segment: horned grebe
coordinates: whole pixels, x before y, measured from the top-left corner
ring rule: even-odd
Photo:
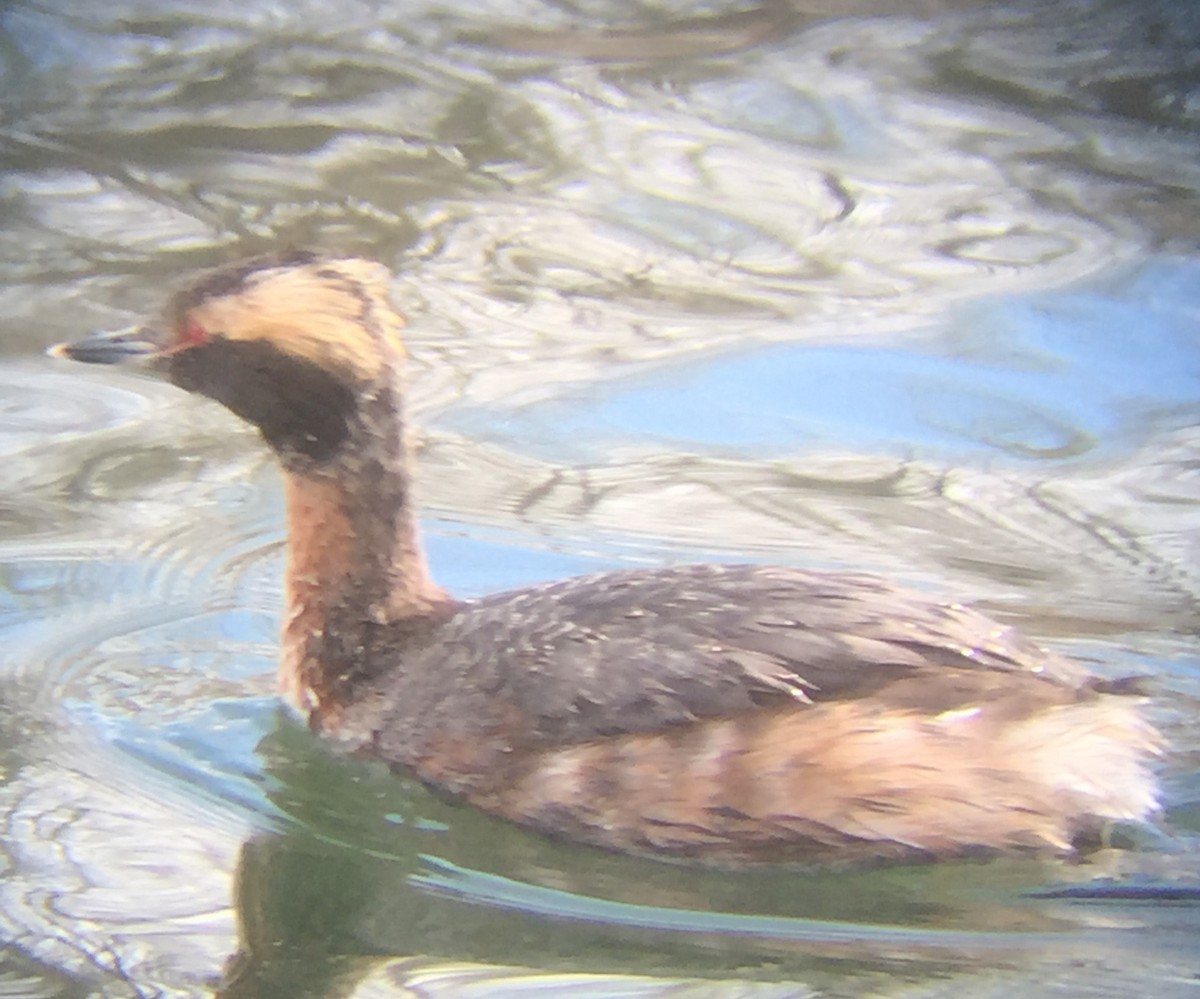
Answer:
[[[57,348],[57,354],[99,364],[137,357],[179,386],[212,397],[258,428],[283,467],[288,523],[286,603],[279,677],[282,696],[307,716],[313,729],[413,773],[429,785],[535,830],[619,850],[690,857],[719,862],[946,857],[991,851],[1064,852],[1111,820],[1145,820],[1157,810],[1157,789],[1147,766],[1160,741],[1131,697],[975,612],[898,588],[871,576],[753,565],[699,565],[610,572],[464,601],[451,598],[431,580],[418,536],[403,412],[401,319],[389,304],[387,269],[369,261],[295,254],[218,269],[174,297],[162,323]]]

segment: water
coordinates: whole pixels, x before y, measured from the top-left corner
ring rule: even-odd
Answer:
[[[1197,885],[1200,823],[1200,557],[1199,204],[1200,178],[1200,11],[1187,3],[899,3],[722,5],[504,2],[458,6],[121,0],[95,5],[14,2],[0,9],[0,454],[0,992],[25,996],[145,995],[742,996],[1010,994],[1191,995],[1199,972],[1197,902],[1035,898],[1035,890],[1110,876],[1147,884]],[[707,558],[866,569],[975,604],[1107,673],[1156,676],[1155,716],[1168,733],[1166,832],[1082,865],[1020,861],[861,871],[714,871],[615,857],[544,841],[441,801],[370,762],[340,759],[277,710],[273,694],[282,538],[279,482],[256,437],[217,407],[129,373],[68,366],[41,356],[47,344],[139,318],[197,267],[290,244],[370,254],[392,265],[409,332],[428,544],[438,581],[465,596],[596,568]]]

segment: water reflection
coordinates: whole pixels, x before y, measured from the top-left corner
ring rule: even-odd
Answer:
[[[1195,876],[1200,785],[1197,533],[1196,202],[1200,180],[1195,77],[1200,10],[1186,3],[1091,0],[1056,5],[923,1],[692,6],[684,2],[454,5],[127,0],[100,6],[21,0],[0,9],[0,563],[0,965],[45,994],[405,994],[663,995],[676,990],[750,996],[1042,991],[1054,980],[1078,995],[1186,991],[1195,975],[1194,909],[1024,899],[1026,888],[1108,874],[1172,882]],[[408,314],[431,554],[440,582],[465,595],[594,568],[700,557],[870,569],[981,604],[1108,673],[1151,672],[1173,750],[1166,764],[1169,839],[1073,869],[1024,864],[881,872],[719,874],[608,857],[543,842],[450,807],[372,767],[330,758],[272,707],[281,515],[277,482],[254,437],[216,408],[129,375],[54,368],[39,352],[92,326],[119,326],[157,307],[163,287],[201,265],[289,243],[371,253],[397,269],[396,295]],[[679,913],[813,921],[824,939],[753,940],[718,922],[711,933],[668,933]],[[914,932],[1028,933],[1008,953],[872,937],[867,923]],[[845,924],[859,953],[829,944]],[[659,931],[627,925],[642,905]]]

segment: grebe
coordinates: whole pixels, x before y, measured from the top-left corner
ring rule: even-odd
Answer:
[[[696,565],[608,572],[460,602],[432,582],[418,537],[403,409],[401,319],[388,302],[389,271],[370,261],[299,253],[217,269],[174,297],[162,323],[56,347],[58,355],[98,363],[139,358],[182,388],[209,396],[258,427],[282,466],[287,508],[286,604],[279,675],[281,693],[317,731],[411,773],[432,787],[543,833],[628,852],[688,857],[717,863],[935,858],[1005,851],[1066,853],[1113,821],[1146,821],[1159,807],[1149,764],[1160,738],[1139,712],[1137,699],[979,614],[861,575],[754,565]]]

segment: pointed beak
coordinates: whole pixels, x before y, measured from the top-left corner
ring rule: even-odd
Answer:
[[[151,329],[138,326],[113,331],[95,333],[77,342],[56,344],[46,351],[52,357],[70,359],[86,363],[101,364],[115,364],[135,362],[144,363],[152,359],[162,351]]]

